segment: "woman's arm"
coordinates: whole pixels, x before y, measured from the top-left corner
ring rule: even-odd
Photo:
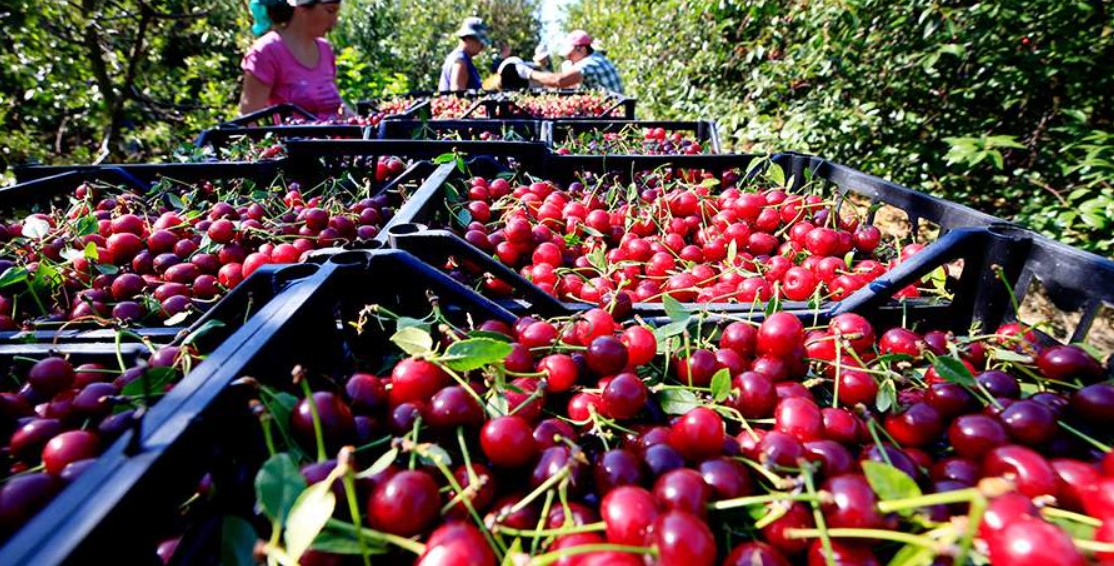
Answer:
[[[240,113],[243,115],[265,108],[269,99],[272,87],[262,81],[250,72],[245,72],[243,80],[243,88],[239,106]]]
[[[529,79],[549,88],[567,88],[573,86],[582,82],[583,77],[579,69],[574,67],[566,72],[558,73],[550,73],[538,71],[530,72]]]
[[[463,62],[455,62],[452,68],[450,76],[450,82],[449,86],[451,90],[457,91],[466,90],[468,87],[469,74],[467,69]]]

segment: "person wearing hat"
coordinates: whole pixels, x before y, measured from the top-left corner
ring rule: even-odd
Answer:
[[[550,53],[546,45],[544,43],[538,45],[535,49],[533,57],[533,62],[535,70],[546,72],[552,72],[552,62]]]
[[[341,0],[251,0],[250,7],[254,22],[251,30],[258,38],[242,59],[243,87],[239,108],[243,115],[280,103],[292,103],[314,113],[321,119],[352,114],[341,97],[336,81],[336,57],[329,43],[323,37],[336,25]]]
[[[460,40],[457,48],[450,53],[444,61],[440,76],[438,90],[442,92],[465,90],[473,90],[482,88],[482,78],[472,59],[491,43],[486,26],[481,18],[475,17],[468,17],[463,22],[461,27],[454,33]]]
[[[587,89],[602,89],[618,93],[623,93],[622,83],[617,70],[613,63],[592,47],[592,39],[584,30],[576,30],[569,33],[565,40],[560,54],[573,64],[569,69],[556,73],[537,71],[524,64],[515,66],[521,77],[536,82],[542,86],[554,88],[568,88],[578,84]]]

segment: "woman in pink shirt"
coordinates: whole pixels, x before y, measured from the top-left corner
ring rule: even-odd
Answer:
[[[242,60],[244,75],[240,112],[246,114],[279,103],[290,102],[316,114],[321,119],[352,114],[341,97],[336,84],[336,58],[330,44],[322,37],[336,25],[341,0],[252,0],[251,7],[255,23],[252,29],[259,37]]]

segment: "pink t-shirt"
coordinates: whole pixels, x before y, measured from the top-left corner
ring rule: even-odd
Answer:
[[[336,57],[330,45],[325,39],[316,39],[320,55],[317,66],[311,69],[298,61],[277,32],[271,31],[257,39],[242,61],[242,69],[272,87],[268,103],[271,105],[286,102],[292,103],[317,114],[321,118],[336,116],[342,102],[336,83]]]

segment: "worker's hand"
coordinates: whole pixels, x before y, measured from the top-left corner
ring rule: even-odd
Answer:
[[[525,64],[520,63],[515,65],[515,69],[520,78],[525,79],[529,79],[531,73],[534,69]]]

